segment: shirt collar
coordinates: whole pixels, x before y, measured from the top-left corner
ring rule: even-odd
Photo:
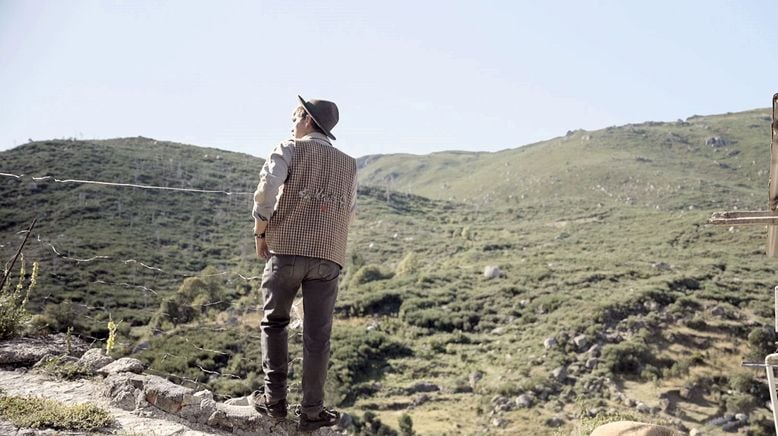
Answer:
[[[328,137],[327,138],[324,134],[317,132],[313,132],[308,134],[301,138],[301,139],[306,140],[317,140],[323,142],[324,142],[328,145],[332,145]]]

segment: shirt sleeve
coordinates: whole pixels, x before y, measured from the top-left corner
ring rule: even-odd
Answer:
[[[356,216],[357,208],[358,181],[358,179],[355,175],[352,190],[352,197],[351,201],[350,210],[349,223],[353,222]]]
[[[287,179],[289,168],[291,163],[293,141],[286,141],[276,146],[264,164],[260,172],[260,179],[256,190],[254,194],[254,203],[252,214],[255,219],[261,221],[268,221],[275,209],[280,189]]]

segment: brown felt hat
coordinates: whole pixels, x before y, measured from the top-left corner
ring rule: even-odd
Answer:
[[[336,140],[335,136],[331,134],[331,129],[335,127],[339,120],[339,112],[335,103],[324,100],[311,100],[307,101],[298,95],[298,98],[307,114],[311,117],[317,126],[330,138]]]

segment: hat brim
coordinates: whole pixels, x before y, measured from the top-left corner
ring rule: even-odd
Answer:
[[[312,113],[308,104],[299,94],[298,96],[297,96],[299,100],[307,114],[312,118],[314,122],[325,134],[325,135],[331,139],[336,140],[335,136],[327,129],[323,127]]]

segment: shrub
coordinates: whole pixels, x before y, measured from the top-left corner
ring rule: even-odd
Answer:
[[[383,273],[379,266],[373,264],[369,264],[359,268],[353,276],[351,282],[352,287],[367,283],[380,280],[384,280],[392,277],[392,273]]]
[[[327,394],[340,406],[352,404],[358,394],[354,387],[360,382],[379,376],[383,371],[388,359],[407,356],[411,355],[411,350],[401,343],[378,331],[365,332],[363,328],[351,328],[342,326],[333,330],[332,340],[330,374],[327,380]]]
[[[58,430],[92,431],[109,426],[113,423],[113,418],[108,412],[92,404],[80,404],[69,406],[53,400],[35,397],[0,396],[0,415],[20,427],[39,428],[48,428]]]
[[[774,343],[775,339],[775,333],[772,328],[757,327],[750,332],[748,336],[749,352],[748,358],[759,360],[763,360],[766,355],[776,352]]]
[[[638,374],[641,372],[642,362],[646,361],[649,356],[649,350],[647,344],[640,342],[623,342],[618,344],[612,344],[604,346],[602,351],[604,365],[613,373],[630,374]]]
[[[726,405],[727,411],[734,413],[750,413],[756,406],[754,399],[751,395],[740,393],[735,393],[730,395],[729,395],[724,398]]]
[[[4,268],[4,277],[6,277],[6,282],[0,290],[0,339],[7,339],[18,335],[24,325],[30,318],[26,308],[30,293],[36,285],[38,272],[38,263],[34,261],[32,272],[29,279],[29,283],[25,285],[27,279],[25,269],[24,257],[22,255],[17,284],[14,286],[12,278],[12,272]]]
[[[414,274],[418,272],[419,267],[419,263],[418,256],[414,252],[410,252],[401,260],[396,269],[396,274],[399,276],[404,276]]]

